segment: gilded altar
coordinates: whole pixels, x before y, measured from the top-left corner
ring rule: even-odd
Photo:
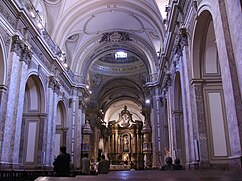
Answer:
[[[127,110],[127,106],[125,106],[123,110],[119,113],[119,117],[118,120],[109,121],[108,128],[110,134],[109,137],[109,145],[108,152],[109,152],[108,156],[110,160],[112,165],[130,165],[131,168],[139,169],[143,169],[144,167],[144,156],[142,152],[143,138],[142,134],[143,122],[139,120],[133,120],[132,118],[132,114]]]

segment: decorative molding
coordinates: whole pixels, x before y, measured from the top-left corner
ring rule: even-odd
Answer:
[[[8,89],[8,87],[4,85],[0,85],[0,92],[6,92]]]
[[[56,76],[50,76],[49,79],[49,86],[48,87],[52,89],[54,92],[55,93],[59,93],[60,89],[60,85],[58,80]]]
[[[8,32],[7,34],[7,30],[5,30],[1,25],[0,28],[0,33],[3,39],[5,47],[6,47],[6,49],[7,55],[10,47],[11,40],[11,36],[10,36]]]
[[[8,23],[14,28],[18,27],[17,26],[17,23],[16,18],[11,12],[7,6],[6,6],[4,1],[1,0],[0,3],[0,14],[2,14],[2,17],[5,18]]]
[[[102,80],[102,76],[99,74],[94,74],[91,79],[91,84],[93,87],[97,87],[101,84]]]
[[[16,53],[20,58],[20,59],[18,60],[23,61],[28,65],[30,65],[30,64],[32,57],[32,53],[26,44],[21,40],[20,40],[19,36],[15,35],[12,38],[12,42],[11,51]]]
[[[43,31],[42,36],[43,34],[42,38],[43,37],[46,43],[51,50],[55,55],[58,55],[60,50],[59,49],[50,36],[47,31]]]
[[[4,23],[12,30],[18,34],[14,36],[13,41],[10,48],[11,37],[1,26],[0,28],[0,32],[4,39],[5,44],[7,48],[16,53],[20,58],[20,60],[24,61],[32,68],[36,68],[37,70],[37,65],[30,61],[32,57],[32,54],[34,54],[36,58],[40,63],[42,65],[48,70],[51,75],[54,70],[58,70],[58,75],[62,74],[63,70],[59,63],[55,61],[59,61],[58,54],[61,50],[57,45],[51,38],[49,34],[45,30],[37,31],[36,27],[34,27],[31,21],[31,17],[26,17],[28,14],[28,4],[26,5],[21,4],[22,11],[26,11],[26,13],[18,11],[18,4],[15,4],[10,1],[0,1],[0,14],[3,18]],[[63,75],[67,83],[60,82],[70,95],[71,93],[71,87],[66,84],[82,86],[84,81],[83,77],[78,76],[73,74],[73,72],[68,68]],[[60,87],[55,87],[55,90],[57,93]],[[61,2],[60,0],[56,0],[55,2]],[[23,40],[20,38],[22,36]],[[46,80],[48,81],[48,77]],[[51,0],[48,1],[51,2]]]
[[[103,35],[100,41],[99,42],[99,43],[114,42],[130,41],[131,41],[133,40],[129,37],[128,33],[124,32],[112,32],[110,33],[103,33]]]
[[[29,42],[31,46],[31,49],[36,56],[45,66],[51,73],[52,70],[52,65],[50,61],[45,57],[39,47],[37,46],[35,41],[33,40],[36,38],[31,38],[31,40]]]
[[[39,65],[34,64],[37,66],[38,74],[43,80],[45,86],[49,85],[48,84],[48,77],[43,70],[43,68]],[[31,65],[32,63],[34,61],[31,61]]]
[[[70,86],[64,81],[63,80],[61,73],[58,77],[60,77],[59,82],[61,85],[63,89],[65,89],[66,92],[70,95],[72,95],[72,91]]]
[[[15,52],[20,58],[21,55],[21,50],[22,52],[21,48],[22,50],[24,46],[24,44],[20,39],[18,35],[14,35],[12,38],[11,52]]]
[[[82,110],[87,108],[86,104],[84,100],[82,100],[81,96],[79,99],[79,107],[78,108]]]

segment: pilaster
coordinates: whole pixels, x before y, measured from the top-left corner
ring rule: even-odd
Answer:
[[[200,159],[200,168],[209,168],[208,147],[208,141],[207,143],[208,138],[206,128],[206,123],[204,106],[203,89],[203,80],[199,79],[193,79],[191,83],[194,89],[195,96],[195,100],[194,100],[196,108],[195,107],[196,113],[196,119],[198,122],[198,145],[199,145],[198,147],[200,155],[198,156],[200,156],[199,161]]]
[[[24,103],[25,81],[26,73],[29,65],[25,62],[30,62],[32,57],[32,53],[19,37],[16,34],[12,39],[11,51],[8,58],[8,72],[7,81],[8,91],[5,96],[5,104],[1,105],[2,109],[3,117],[2,127],[3,139],[2,143],[4,146],[1,151],[1,160],[7,164],[7,165],[18,164],[19,143],[20,139],[22,118],[23,107]]]
[[[56,122],[55,124],[56,117],[57,95],[54,90],[55,86],[56,85],[58,81],[54,77],[50,76],[49,79],[47,93],[47,97],[46,101],[47,111],[48,117],[45,125],[44,126],[45,130],[44,128],[43,138],[45,143],[46,141],[45,152],[46,152],[45,155],[47,162],[44,164],[48,165],[52,165],[54,158],[54,148],[55,134]]]

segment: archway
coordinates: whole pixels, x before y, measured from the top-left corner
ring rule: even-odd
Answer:
[[[54,155],[58,157],[60,146],[65,145],[66,145],[66,130],[67,132],[66,123],[66,114],[65,107],[63,101],[59,101],[57,105],[57,109],[56,120],[56,124],[55,141],[55,148]]]
[[[2,45],[1,36],[0,39],[0,106],[2,102],[3,91],[4,92],[6,91],[5,82],[6,77],[5,74],[7,73],[5,59],[4,50],[4,46]]]
[[[143,139],[142,130],[145,118],[141,113],[142,108],[134,102],[130,100],[124,100],[113,103],[105,113],[104,121],[107,125],[107,138],[101,140],[105,140],[103,145],[106,152],[110,160],[112,165],[129,165],[137,169],[144,169]]]
[[[44,122],[41,117],[41,114],[44,113],[44,105],[45,99],[43,87],[41,82],[38,76],[34,75],[31,75],[28,79],[26,84],[25,93],[24,104],[23,121],[21,135],[20,158],[22,161],[23,165],[27,166],[36,165],[40,165],[42,162],[44,158],[42,158],[43,134]]]
[[[223,90],[222,83],[221,73],[217,51],[216,38],[214,28],[212,16],[209,11],[205,10],[199,16],[194,37],[193,54],[193,78],[199,80],[195,87],[197,106],[198,112],[197,114],[199,134],[203,136],[203,140],[200,139],[200,156],[202,163],[205,163],[205,168],[212,164],[217,165],[227,165],[228,161],[229,151],[227,124]]]
[[[174,94],[174,108],[172,113],[175,126],[175,130],[174,135],[175,133],[175,138],[174,143],[175,141],[174,149],[175,153],[175,158],[179,158],[184,165],[186,160],[185,151],[185,144],[184,125],[183,113],[182,96],[182,92],[181,85],[180,74],[181,73],[177,72],[175,77]]]

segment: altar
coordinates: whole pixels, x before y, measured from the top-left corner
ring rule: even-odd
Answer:
[[[116,170],[128,170],[132,168],[137,169],[143,169],[144,167],[144,156],[142,152],[143,148],[143,138],[142,134],[143,122],[140,120],[134,120],[132,119],[132,115],[128,110],[126,105],[119,115],[119,119],[118,120],[114,120],[109,122],[108,127],[109,133],[112,133],[109,136],[109,140],[108,157],[110,161],[111,165],[113,165],[111,169]]]
[[[131,165],[110,165],[110,171],[127,171],[131,169]]]

